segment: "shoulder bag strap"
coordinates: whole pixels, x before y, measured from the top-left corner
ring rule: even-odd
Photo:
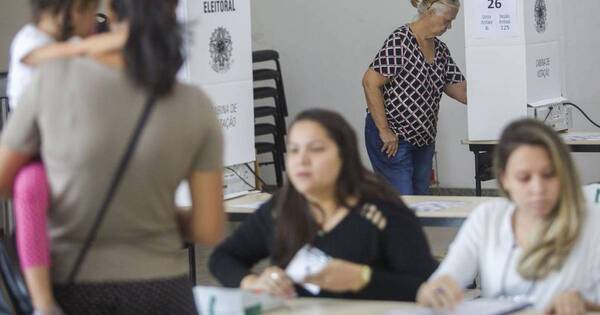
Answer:
[[[146,103],[124,153],[119,164],[112,177],[108,191],[97,212],[95,220],[85,240],[82,248],[78,255],[67,281],[67,285],[72,285],[80,270],[82,264],[95,238],[121,180],[147,121],[153,108],[155,101],[155,97],[151,95],[146,99]]]

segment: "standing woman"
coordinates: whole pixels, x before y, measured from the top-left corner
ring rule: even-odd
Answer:
[[[449,29],[460,8],[459,0],[411,0],[412,5],[416,7],[419,15],[415,22],[401,26],[388,37],[363,77],[363,85],[368,108],[365,129],[365,138],[367,150],[374,171],[385,178],[404,195],[427,194],[432,166],[440,101],[443,93],[466,105],[467,99],[466,82],[458,67],[453,60],[447,45],[437,38]]]
[[[484,204],[474,210],[460,230],[445,259],[429,281],[419,289],[418,302],[426,306],[445,309],[451,308],[462,299],[462,291],[479,273],[481,280],[482,296],[489,298],[500,298],[533,303],[536,308],[546,310],[546,314],[565,315],[585,314],[586,310],[597,310],[600,299],[600,213],[584,201],[578,176],[567,147],[553,130],[538,121],[522,120],[511,123],[506,127],[496,148],[494,164],[501,191],[506,198]]]
[[[10,62],[7,91],[10,99],[9,105],[13,111],[19,103],[20,95],[26,90],[32,79],[37,67],[47,61],[80,55],[87,55],[114,50],[123,45],[126,32],[114,32],[109,34],[87,37],[93,32],[95,17],[100,1],[96,0],[30,0],[32,22],[25,25],[14,38],[11,45]],[[39,312],[47,312],[56,306],[51,293],[49,239],[47,231],[47,213],[49,205],[49,189],[43,163],[40,159],[34,158],[19,171],[14,181],[12,204],[15,221],[15,235],[20,264],[34,308]]]
[[[431,254],[422,229],[415,215],[402,202],[393,188],[364,168],[360,160],[356,136],[349,124],[338,114],[330,111],[315,109],[299,114],[289,129],[286,163],[290,182],[278,194],[245,220],[235,232],[216,248],[211,257],[209,266],[212,273],[224,286],[263,290],[279,296],[315,296],[290,280],[283,271],[298,251],[307,244],[316,247],[333,258],[321,272],[301,281],[318,285],[321,289],[316,297],[414,301],[418,286],[430,275],[437,265]],[[252,266],[264,258],[269,258],[272,265],[259,274],[252,273]]]
[[[187,254],[182,248],[184,238],[206,244],[217,243],[223,234],[224,214],[222,204],[222,142],[220,128],[209,99],[200,89],[176,82],[176,74],[183,62],[180,31],[176,18],[176,0],[110,0],[113,20],[128,24],[129,35],[124,48],[92,58],[61,59],[42,65],[10,119],[0,142],[0,194],[10,197],[13,181],[18,170],[34,156],[40,155],[45,163],[50,190],[49,228],[51,237],[52,278],[56,300],[66,314],[196,314],[188,272]],[[147,122],[97,235],[72,287],[66,285],[76,259],[95,219],[96,211],[107,192],[113,174],[123,154],[146,102],[150,98],[156,99]],[[190,182],[193,209],[189,212],[179,211],[174,204],[175,189],[184,178]]]

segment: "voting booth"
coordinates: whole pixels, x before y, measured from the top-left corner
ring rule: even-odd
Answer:
[[[562,76],[560,56],[560,0],[464,0],[466,55],[466,71],[468,83],[468,140],[494,140],[499,138],[502,128],[511,121],[520,118],[529,117],[539,119],[558,130],[566,130],[571,123],[570,110],[563,104],[566,100],[562,94]]]
[[[201,87],[211,99],[223,131],[224,141],[224,166],[236,169],[235,173],[226,171],[224,180],[226,194],[249,189],[238,176],[245,176],[247,181],[253,181],[246,176],[248,172],[242,164],[255,161],[254,134],[254,115],[252,69],[251,26],[250,0],[180,0],[177,9],[178,18],[183,27],[185,44],[185,54],[186,60],[178,76],[180,80]],[[183,183],[177,190],[176,203],[180,206],[190,206],[191,202],[187,183]]]
[[[255,161],[252,66],[251,29],[250,0],[215,0],[211,1],[191,0],[180,0],[178,10],[179,19],[184,26],[186,47],[186,62],[178,76],[184,81],[201,87],[212,100],[222,127],[225,141],[224,156],[224,165],[229,166]]]

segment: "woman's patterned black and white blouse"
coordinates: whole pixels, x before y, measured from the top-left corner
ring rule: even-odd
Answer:
[[[434,39],[435,49],[435,58],[432,64],[428,64],[420,49],[416,38],[408,25],[403,25],[394,31],[386,40],[383,46],[370,65],[370,68],[384,76],[389,77],[389,81],[383,88],[387,120],[390,127],[400,138],[416,146],[422,146],[430,144],[435,141],[440,100],[446,85],[462,82],[465,79],[460,70],[451,57],[449,49],[443,42],[436,38]]]

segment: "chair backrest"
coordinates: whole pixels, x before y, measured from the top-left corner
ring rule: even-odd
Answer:
[[[2,130],[8,116],[10,110],[9,103],[9,99],[7,93],[7,82],[8,72],[0,72],[0,130]]]
[[[0,97],[7,97],[7,81],[8,73],[6,72],[0,72]]]
[[[253,63],[263,62],[266,61],[270,61],[270,60],[274,61],[279,59],[279,55],[277,51],[273,50],[256,50],[252,52],[252,59]]]

